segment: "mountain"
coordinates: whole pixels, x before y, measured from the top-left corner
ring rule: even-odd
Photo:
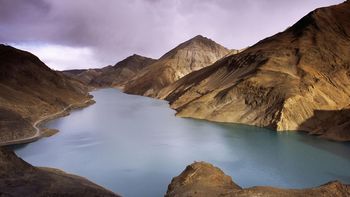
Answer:
[[[179,45],[164,55],[154,63],[141,70],[132,80],[127,83],[124,90],[126,93],[156,97],[159,91],[163,88],[173,83],[179,79],[192,72],[210,65],[230,52],[231,51],[209,39],[199,35]]]
[[[8,144],[20,142],[16,140],[30,141],[39,137],[39,124],[45,119],[54,117],[66,112],[69,108],[84,105],[90,102],[91,97],[82,83],[74,79],[65,76],[58,72],[53,71],[48,67],[37,57],[30,53],[16,49],[10,46],[0,45],[0,144]]]
[[[71,70],[63,71],[63,74],[79,80],[90,87],[96,88],[111,87],[122,89],[127,93],[156,97],[159,91],[163,88],[173,83],[187,74],[200,69],[209,65],[228,54],[235,54],[240,52],[240,50],[229,50],[209,39],[199,35],[179,45],[167,53],[157,60],[137,55],[133,55],[125,59],[113,66],[108,66],[101,69],[89,69]]]
[[[170,101],[172,107],[178,111],[178,116],[195,118],[221,122],[240,123],[273,129],[278,131],[287,130],[301,130],[330,139],[344,141],[350,141],[350,117],[349,111],[350,107],[350,0],[338,5],[317,9],[308,14],[288,29],[271,37],[265,39],[237,54],[230,55],[205,68],[187,75],[162,91],[160,97]]]
[[[0,196],[52,196],[102,196],[115,197],[119,196],[91,182],[84,178],[74,175],[68,174],[60,170],[49,168],[35,167],[18,158],[14,153],[4,148],[0,147]]]
[[[104,87],[117,87],[123,89],[126,83],[138,74],[140,70],[155,62],[155,60],[153,59],[134,54],[119,62],[113,66],[109,66],[99,69],[75,70],[71,70],[63,71],[63,73],[67,75],[78,79],[90,86],[99,88]]]
[[[169,185],[165,197],[187,196],[196,197],[209,196],[236,197],[264,196],[273,197],[318,197],[322,196],[345,197],[350,196],[350,185],[346,185],[336,181],[330,182],[315,188],[297,189],[283,189],[265,186],[259,186],[248,188],[242,188],[233,182],[231,178],[218,168],[208,163],[202,162],[196,162],[186,167],[186,168],[180,175],[174,178]]]

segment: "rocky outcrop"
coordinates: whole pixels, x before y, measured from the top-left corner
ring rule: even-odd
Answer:
[[[91,97],[88,93],[86,88],[81,82],[63,75],[50,69],[34,55],[24,51],[19,50],[9,46],[0,45],[0,145],[15,143],[21,139],[33,139],[40,136],[38,133],[39,122],[45,117],[49,118],[50,113],[57,116],[66,111],[73,107],[87,104]]]
[[[242,188],[233,182],[230,176],[225,175],[223,171],[216,167],[208,163],[202,162],[196,162],[186,167],[186,168],[180,175],[172,179],[171,183],[169,184],[167,192],[165,196],[167,197],[176,196],[222,196],[229,193],[233,190],[238,190]]]
[[[165,197],[213,197],[217,196],[238,197],[249,197],[253,196],[270,197],[278,197],[282,196],[287,197],[324,197],[328,196],[339,197],[345,197],[350,196],[350,185],[345,185],[337,181],[327,183],[318,187],[307,189],[284,189],[269,187],[261,187],[261,186],[249,188],[242,188],[233,182],[231,178],[223,173],[220,169],[208,163],[202,162],[195,162],[187,167],[180,175],[174,178],[169,185]]]
[[[199,35],[179,45],[164,55],[154,63],[145,68],[129,82],[125,87],[125,92],[127,93],[148,96],[153,97],[157,97],[160,90],[192,72],[203,68],[210,65],[230,52],[231,51],[209,39]]]
[[[265,39],[237,54],[230,55],[205,68],[187,75],[161,91],[160,98],[164,98],[171,102],[171,107],[178,111],[178,116],[195,118],[221,122],[241,123],[274,129],[279,131],[288,130],[301,130],[320,135],[329,139],[350,141],[350,131],[346,125],[350,125],[350,119],[335,122],[328,119],[322,124],[323,130],[316,125],[309,123],[316,122],[311,120],[325,120],[324,114],[319,111],[332,111],[332,115],[340,116],[345,111],[349,109],[350,103],[350,4],[348,0],[341,4],[329,7],[317,9],[304,17],[285,31]],[[341,135],[331,135],[330,133],[341,133]]]
[[[119,62],[113,66],[109,66],[99,69],[91,69],[83,70],[85,69],[77,70],[71,70],[63,71],[63,73],[67,75],[75,78],[81,81],[91,87],[97,88],[110,87],[115,87],[121,89],[123,89],[126,84],[133,78],[143,69],[149,65],[155,62],[156,60],[138,55],[134,54]]]
[[[34,167],[19,158],[12,152],[0,147],[0,196],[8,197],[13,196],[15,197],[26,196],[38,197],[51,196],[101,196],[116,197],[117,195],[91,182],[84,178],[74,175],[68,174],[60,170],[49,168],[42,168]]]

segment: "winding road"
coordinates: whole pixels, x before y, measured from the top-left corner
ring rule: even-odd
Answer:
[[[91,99],[90,99],[88,100],[87,100],[82,103],[77,103],[71,104],[66,107],[60,111],[56,112],[57,113],[47,115],[40,118],[36,121],[34,122],[33,126],[36,131],[35,134],[29,137],[24,138],[15,140],[8,141],[6,142],[0,143],[0,146],[12,145],[16,144],[20,144],[32,142],[40,138],[41,137],[41,133],[40,124],[41,123],[46,120],[56,117],[70,109],[72,107],[76,105],[86,104],[87,103],[91,101]]]

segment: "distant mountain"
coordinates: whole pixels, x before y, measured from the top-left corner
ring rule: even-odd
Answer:
[[[128,93],[156,97],[159,91],[163,88],[173,83],[179,79],[192,72],[203,68],[210,65],[230,52],[231,51],[209,39],[199,35],[179,45],[164,55],[154,63],[141,70],[132,80],[127,83],[124,90]]]
[[[161,98],[165,98],[171,102],[171,107],[177,110],[179,116],[222,122],[241,123],[274,129],[279,131],[286,130],[302,130],[331,139],[345,141],[350,141],[350,19],[350,0],[338,5],[318,9],[308,14],[295,24],[285,31],[263,40],[240,53],[223,58],[210,66],[187,75],[162,91]]]
[[[87,86],[92,86],[92,81],[100,76],[104,71],[109,70],[109,68],[112,66],[106,66],[108,67],[100,68],[82,69],[77,69],[61,71],[62,73],[63,74],[67,76],[78,80]]]
[[[78,79],[90,86],[99,88],[104,87],[117,87],[123,89],[126,83],[138,74],[140,70],[155,62],[156,60],[138,55],[134,54],[119,62],[113,66],[108,66],[100,69],[72,70],[63,71],[63,73],[67,75]]]
[[[84,104],[91,99],[85,87],[81,82],[63,75],[50,69],[41,61],[37,57],[30,53],[16,49],[10,46],[0,45],[0,144],[21,139],[30,139],[37,134],[37,128],[34,127],[35,122],[39,123],[38,121],[48,115],[57,113],[70,106],[75,106]]]

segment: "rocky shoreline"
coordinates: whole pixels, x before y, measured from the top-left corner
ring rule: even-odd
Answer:
[[[350,141],[350,85],[350,61],[349,57],[350,37],[350,1],[346,1],[340,4],[316,9],[312,11],[284,31],[266,38],[247,48],[240,50],[230,50],[205,37],[199,35],[179,45],[156,60],[153,59],[146,64],[137,56],[132,56],[124,60],[122,69],[132,71],[128,77],[123,76],[117,65],[96,69],[74,70],[62,71],[65,75],[73,77],[92,87],[120,87],[124,93],[151,97],[168,101],[171,108],[177,111],[177,116],[218,122],[250,125],[282,132],[287,131],[304,132],[330,140],[343,142]]]
[[[58,196],[95,196],[117,197],[120,196],[102,187],[97,185],[82,177],[74,175],[68,174],[60,170],[51,168],[35,167],[27,163],[18,157],[11,151],[3,147],[0,147],[0,196],[8,197],[11,196],[15,197],[30,196],[35,197]]]
[[[258,186],[247,188],[243,188],[233,182],[231,177],[227,175],[220,169],[206,162],[195,162],[187,167],[179,176],[173,178],[167,189],[165,197],[214,197],[218,196],[225,197],[244,197],[259,196],[278,197],[282,196],[291,197],[324,197],[328,196],[339,197],[346,197],[350,196],[350,185],[344,184],[338,181],[333,181],[317,187],[302,189],[285,189],[266,186]],[[66,173],[57,169],[42,167],[35,167],[27,163],[18,157],[11,151],[3,147],[0,147],[0,196],[81,196],[120,196],[112,192],[97,185],[82,177]]]
[[[319,187],[302,189],[286,189],[264,186],[257,186],[249,188],[243,188],[233,182],[231,177],[227,175],[221,170],[211,164],[204,162],[195,162],[187,167],[179,176],[173,178],[167,189],[166,197],[182,197],[186,196],[197,197],[210,197],[214,196],[229,197],[242,197],[259,196],[278,197],[282,196],[287,197],[324,197],[328,196],[339,197],[346,197],[350,196],[350,186],[337,181],[333,181],[320,186]]]
[[[69,115],[71,110],[87,107],[95,103],[95,101],[91,99],[84,101],[80,103],[71,104],[67,107],[65,108],[61,111],[45,116],[34,122],[33,127],[38,131],[31,137],[29,137],[21,139],[12,140],[10,141],[0,142],[0,146],[5,146],[23,144],[33,142],[43,137],[48,137],[53,135],[57,133],[59,131],[55,129],[43,128],[43,125],[47,122],[51,120],[55,119]]]
[[[169,101],[173,109],[177,111],[177,116],[203,119],[218,122],[237,123],[267,128],[277,131],[303,131],[335,141],[350,141],[350,90],[349,86],[350,80],[350,0],[340,4],[316,9],[305,16],[284,31],[262,40],[238,54],[229,55],[202,69],[188,74],[160,91],[157,97]]]
[[[350,38],[350,0],[345,3],[313,11],[285,31],[265,39],[237,54],[231,53],[225,48],[202,36],[198,36],[167,53],[155,63],[153,59],[137,56],[130,57],[129,61],[133,62],[134,69],[127,68],[129,64],[125,62],[125,80],[134,79],[127,82],[115,81],[115,76],[119,76],[122,71],[112,67],[102,69],[88,70],[83,78],[74,78],[75,71],[64,74],[52,70],[33,54],[0,44],[1,77],[0,82],[0,196],[120,196],[79,176],[68,174],[57,169],[37,167],[30,165],[2,146],[29,143],[46,136],[54,135],[58,131],[42,127],[47,121],[68,115],[71,110],[86,107],[94,103],[88,93],[89,85],[93,84],[98,87],[125,87],[124,92],[164,99],[170,102],[172,108],[178,111],[178,116],[209,120],[219,122],[239,123],[283,131],[288,130],[303,131],[325,138],[338,141],[350,141],[350,89],[348,85],[350,81]],[[231,177],[213,165],[203,162],[195,162],[187,167],[181,174],[172,180],[165,196],[170,197],[195,196],[235,196],[239,197],[258,196],[304,196],[311,197],[326,196],[345,197],[350,196],[350,186],[335,180],[315,188],[299,189],[286,189],[263,186],[244,188],[233,182]]]

